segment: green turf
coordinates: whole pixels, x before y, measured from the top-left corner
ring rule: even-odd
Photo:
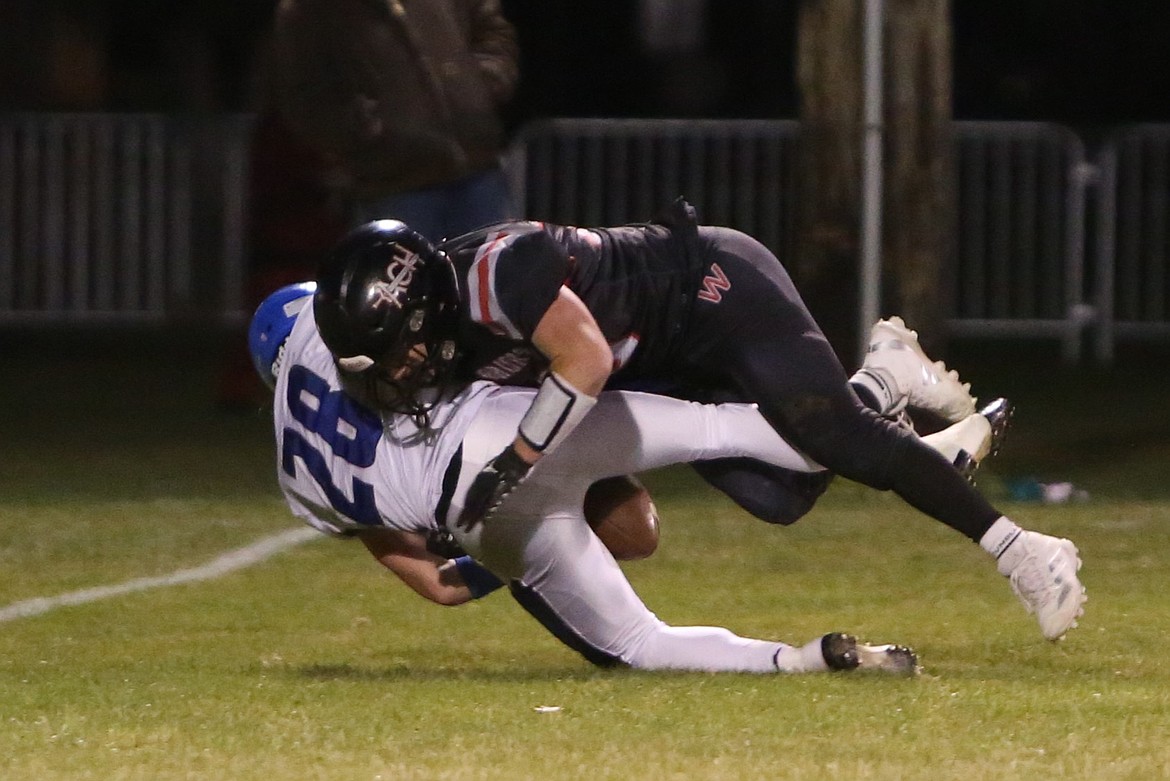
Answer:
[[[1170,419],[1160,378],[1138,360],[1109,372],[1067,373],[1053,365],[972,353],[958,364],[984,395],[1007,392],[1021,404],[1010,445],[981,477],[986,491],[1002,500],[1008,477],[1074,480],[1092,499],[1078,505],[1003,504],[1010,514],[1028,527],[1069,535],[1081,546],[1090,598],[1082,624],[1061,644],[1046,643],[981,550],[886,495],[838,483],[808,519],[788,529],[752,521],[680,469],[648,477],[664,518],[662,547],[655,557],[626,569],[650,607],[671,623],[718,623],[743,634],[801,642],[837,628],[917,647],[926,672],[914,681],[868,677],[659,674],[595,670],[551,638],[503,593],[458,610],[429,606],[387,575],[356,543],[317,540],[220,579],[142,592],[0,623],[0,779],[78,779],[739,779],[756,778],[989,779],[1141,779],[1170,777],[1170,678],[1160,645],[1170,624]],[[209,403],[217,353],[208,338],[107,335],[84,344],[60,334],[32,343],[4,341],[12,370],[1,400],[7,413],[0,476],[0,608],[19,600],[171,572],[295,525],[277,496],[269,431],[262,413],[217,413]]]

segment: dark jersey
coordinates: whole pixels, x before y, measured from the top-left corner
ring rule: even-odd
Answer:
[[[462,379],[479,378],[506,384],[535,385],[548,363],[530,342],[534,331],[563,284],[579,296],[591,312],[614,353],[613,384],[661,375],[670,364],[701,276],[695,228],[688,206],[676,204],[676,220],[671,226],[655,223],[588,229],[534,222],[511,222],[491,226],[441,244],[454,263],[464,304],[459,340],[462,356],[458,373]]]
[[[586,303],[612,347],[616,368],[609,385],[715,400],[750,401],[783,437],[835,474],[881,489],[887,489],[977,541],[1000,514],[970,487],[951,463],[913,434],[866,408],[849,385],[846,372],[779,261],[763,244],[737,230],[712,226],[698,228],[686,204],[677,203],[663,223],[603,229],[584,229],[530,222],[500,224],[448,242],[442,248],[453,258],[462,294],[460,347],[465,354],[462,379],[481,377],[505,383],[534,383],[548,365],[532,346],[530,337],[564,284]],[[801,479],[739,459],[718,459],[700,466],[700,473],[747,509],[772,522],[789,523],[806,512],[828,483],[825,478]]]

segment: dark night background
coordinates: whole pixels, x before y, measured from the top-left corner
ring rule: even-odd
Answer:
[[[682,54],[652,57],[640,42],[637,3],[612,0],[504,0],[505,10],[521,32],[524,83],[513,112],[516,123],[535,116],[620,116],[795,117],[798,110],[793,76],[798,0],[711,0],[700,49]],[[275,0],[205,0],[199,3],[152,0],[4,0],[0,20],[0,108],[153,111],[231,111],[254,109],[257,54]],[[954,0],[954,111],[957,119],[1049,120],[1087,129],[1141,121],[1170,121],[1170,3],[1147,0]]]

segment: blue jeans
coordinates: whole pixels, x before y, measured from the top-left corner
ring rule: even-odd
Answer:
[[[501,168],[494,168],[441,185],[397,194],[383,198],[357,203],[353,211],[356,225],[378,219],[398,219],[436,243],[444,239],[454,237],[492,223],[519,218],[514,212],[514,201],[507,180]]]

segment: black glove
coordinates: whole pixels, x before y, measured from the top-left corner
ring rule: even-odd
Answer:
[[[457,543],[449,531],[443,529],[428,531],[426,542],[426,550],[431,553],[449,559],[456,559],[467,554]]]
[[[464,507],[457,522],[459,528],[470,531],[480,522],[487,519],[498,507],[504,499],[527,475],[532,467],[518,455],[513,446],[509,445],[499,454],[486,464],[484,468],[476,477],[468,490]]]

